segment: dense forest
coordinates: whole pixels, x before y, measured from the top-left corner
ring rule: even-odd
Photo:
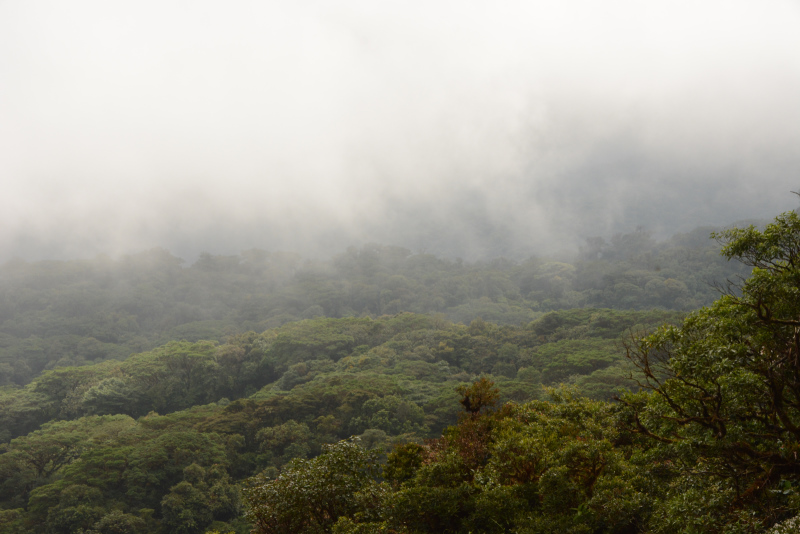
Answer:
[[[89,364],[150,350],[173,340],[219,341],[250,331],[259,332],[301,319],[379,316],[406,312],[442,315],[446,320],[466,324],[477,318],[502,325],[521,325],[554,310],[591,307],[624,310],[659,309],[689,311],[711,303],[719,295],[713,284],[748,273],[746,267],[722,259],[714,242],[708,239],[711,229],[703,228],[658,243],[646,231],[589,240],[573,263],[535,257],[521,263],[500,259],[471,264],[408,251],[401,248],[371,245],[349,250],[329,260],[305,260],[294,254],[251,250],[236,256],[203,255],[189,267],[166,251],[158,249],[114,260],[103,257],[82,261],[28,263],[14,260],[0,267],[0,385],[25,385],[45,369]]]
[[[203,255],[189,267],[163,249],[115,259],[31,263],[11,261],[0,271],[0,533],[323,533],[517,532],[522,533],[749,532],[788,532],[800,506],[800,431],[799,312],[795,297],[800,288],[800,218],[788,212],[766,227],[716,231],[704,228],[657,243],[645,232],[588,240],[576,260],[537,258],[467,263],[374,244],[350,250],[326,261],[255,250],[236,256]]]

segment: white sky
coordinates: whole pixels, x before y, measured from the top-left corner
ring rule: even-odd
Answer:
[[[643,227],[665,232],[753,217],[769,217],[798,204],[789,191],[800,189],[800,7],[798,1],[561,1],[401,1],[86,1],[0,0],[0,261],[16,255],[35,258],[122,252],[162,245],[187,256],[202,251],[233,253],[252,247],[310,250],[319,245],[337,246],[371,240],[476,256],[487,250],[479,233],[489,225],[510,234],[516,251],[578,243],[580,238]]]

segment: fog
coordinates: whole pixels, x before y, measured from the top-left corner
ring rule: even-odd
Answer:
[[[517,257],[576,249],[585,238],[644,228],[661,237],[698,226],[769,217],[797,206],[800,172],[800,8],[798,1],[543,2],[303,1],[284,2],[141,0],[136,2],[0,0],[0,260],[80,257],[126,253],[160,245],[189,260],[201,251],[228,254],[255,247],[324,255],[372,241],[469,259],[498,255]]]

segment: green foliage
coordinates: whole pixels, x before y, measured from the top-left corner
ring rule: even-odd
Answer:
[[[643,387],[653,393],[624,396],[631,429],[662,444],[664,455],[686,466],[674,482],[659,514],[663,527],[655,530],[667,532],[680,528],[697,528],[701,522],[706,532],[757,532],[777,520],[797,512],[800,500],[795,488],[800,484],[800,468],[795,451],[799,449],[800,391],[800,339],[797,334],[800,327],[800,269],[800,218],[792,212],[783,214],[762,231],[755,228],[733,229],[715,235],[724,244],[723,254],[753,267],[752,276],[712,305],[690,315],[680,327],[666,327],[629,345],[628,356],[641,372]]]
[[[218,341],[252,330],[261,331],[305,318],[390,315],[404,312],[444,314],[448,319],[466,324],[477,318],[500,324],[522,325],[551,310],[587,306],[638,309],[657,307],[686,311],[711,302],[716,295],[707,283],[746,272],[719,259],[708,239],[708,228],[657,244],[644,232],[614,236],[609,243],[599,238],[590,239],[580,257],[572,264],[535,258],[518,263],[501,259],[471,264],[374,244],[349,250],[325,262],[304,262],[297,255],[251,250],[232,257],[203,254],[192,266],[182,266],[183,262],[166,251],[157,249],[113,260],[103,257],[92,260],[28,263],[16,260],[0,267],[0,386],[26,384],[47,368],[85,365],[150,350],[171,340]],[[334,361],[351,349],[348,337],[319,346]],[[299,353],[315,345],[313,332],[305,346],[283,347]]]
[[[652,499],[659,493],[646,463],[636,461],[640,446],[617,423],[618,406],[577,397],[570,390],[554,390],[551,401],[536,401],[523,405],[508,404],[498,411],[464,418],[440,439],[421,446],[413,443],[397,446],[387,459],[384,474],[393,484],[378,486],[366,481],[365,487],[373,499],[340,520],[333,532],[498,532],[614,532],[623,533],[637,531],[649,517]]]
[[[67,486],[99,489],[101,498],[82,511],[81,528],[92,530],[111,508],[146,521],[145,531],[201,531],[215,522],[237,529],[234,508],[211,507],[213,483],[186,479],[188,467],[195,463],[206,471],[220,465],[230,478],[229,484],[262,470],[275,475],[294,458],[314,458],[329,444],[359,433],[363,442],[378,448],[435,437],[456,420],[474,370],[498,373],[490,377],[502,388],[497,403],[511,399],[523,402],[541,396],[543,361],[537,356],[550,345],[561,348],[567,342],[597,340],[604,357],[613,350],[601,344],[631,325],[653,323],[664,314],[580,310],[561,313],[561,324],[548,335],[537,334],[537,324],[503,328],[481,320],[468,326],[451,324],[442,318],[409,314],[373,319],[314,319],[266,331],[235,336],[223,345],[211,342],[174,342],[122,361],[48,371],[24,388],[7,389],[0,399],[1,415],[22,432],[0,456],[0,497],[5,507],[23,509],[25,524],[48,525],[48,509],[70,508],[59,504],[58,494]],[[412,462],[393,475],[391,480],[407,482],[419,465]],[[237,398],[245,384],[260,387],[266,385],[249,398]],[[53,417],[62,418],[34,432],[23,430]],[[487,406],[494,394],[481,401],[478,390],[469,392],[479,406]],[[568,355],[554,350],[551,358],[569,363]],[[119,411],[139,418],[97,415]],[[617,368],[608,380],[619,379],[625,370]],[[47,460],[46,451],[67,456]],[[602,381],[598,396],[609,396]],[[572,377],[582,368],[576,367],[567,371]],[[141,509],[154,511],[150,516],[140,514]],[[461,396],[454,390],[464,384]],[[194,402],[210,403],[188,408]],[[96,518],[94,507],[104,513]]]
[[[271,479],[263,475],[255,477],[244,491],[244,499],[248,506],[246,514],[258,533],[316,533],[329,532],[340,516],[350,515],[357,510],[358,500],[354,496],[378,475],[375,453],[365,450],[354,439],[327,446],[322,454],[311,460],[296,459],[287,466],[277,478]]]
[[[458,387],[457,392],[463,397],[459,402],[470,415],[476,415],[486,408],[487,409],[494,407],[499,397],[499,390],[494,387],[494,383],[482,376],[479,380],[468,386],[463,385]]]
[[[493,413],[481,411],[498,397],[487,378],[459,389],[462,404],[470,415],[425,445],[407,444],[395,448],[388,458],[383,474],[391,484],[363,483],[361,504],[339,516],[336,532],[461,532],[590,533],[669,532],[748,533],[790,530],[800,508],[798,451],[800,400],[800,320],[800,217],[789,212],[764,229],[731,230],[716,235],[725,245],[722,253],[754,268],[751,277],[710,306],[688,316],[681,326],[665,326],[645,337],[632,336],[626,348],[631,367],[609,356],[620,321],[636,331],[650,319],[596,311],[559,312],[547,315],[528,327],[531,337],[510,333],[482,321],[473,321],[462,335],[490,343],[463,343],[465,337],[451,336],[437,347],[448,366],[469,364],[502,370],[501,363],[517,362],[516,376],[532,382],[578,371],[575,382],[599,388],[616,382],[617,373],[635,370],[642,390],[625,394],[617,405],[588,399],[569,389],[550,390],[551,401],[536,400],[520,405],[508,403]],[[686,287],[667,277],[663,283],[650,281],[645,289],[654,294],[686,295]],[[531,291],[550,291],[534,273],[530,281]],[[406,354],[414,344],[392,343],[393,355]],[[419,361],[432,360],[432,344],[416,352]],[[631,257],[623,241],[614,244],[620,255]],[[314,528],[300,523],[296,532],[314,532]],[[624,290],[632,299],[641,295],[631,287]],[[633,282],[620,280],[613,285],[615,290]]]
[[[503,260],[471,264],[375,245],[352,249],[328,262],[302,262],[297,256],[253,251],[227,257],[205,254],[190,268],[163,250],[110,261],[11,263],[0,268],[0,521],[0,533],[57,532],[249,532],[241,513],[238,481],[262,471],[248,491],[251,516],[263,532],[625,532],[712,527],[752,530],[796,514],[800,504],[793,473],[764,476],[772,455],[790,456],[794,404],[788,393],[775,413],[763,408],[763,380],[772,376],[790,392],[795,385],[781,374],[781,335],[789,335],[797,315],[793,275],[770,270],[769,255],[785,247],[796,229],[722,235],[730,244],[749,241],[755,268],[750,289],[677,328],[661,331],[671,351],[687,346],[685,361],[653,373],[677,403],[701,413],[708,399],[671,382],[677,375],[720,386],[725,402],[721,417],[739,417],[752,404],[764,420],[724,421],[728,434],[722,441],[698,421],[675,421],[675,407],[644,393],[627,395],[625,409],[562,392],[543,402],[543,387],[567,381],[597,400],[630,388],[619,339],[628,330],[641,331],[682,316],[662,309],[687,309],[710,301],[706,281],[745,271],[713,259],[694,234],[656,245],[644,232],[594,242],[574,264],[533,258],[521,263]],[[753,449],[763,456],[732,468],[718,460],[723,451],[767,428]],[[377,455],[343,439],[354,434],[371,447],[393,450],[381,467]],[[770,353],[766,367],[742,370],[740,362],[762,358]],[[588,308],[594,304],[634,310],[658,305],[662,310],[628,311]],[[747,343],[719,345],[736,331]],[[749,494],[743,485],[767,481]],[[797,225],[789,216],[777,226]],[[459,400],[469,416],[459,418]],[[710,468],[729,471],[702,476]],[[753,321],[772,325],[753,330]],[[780,448],[769,441],[780,434]]]
[[[136,515],[124,513],[118,510],[112,510],[93,525],[91,530],[87,530],[86,534],[97,532],[99,534],[137,534],[146,532],[146,521]]]
[[[397,482],[403,482],[412,478],[417,470],[422,466],[424,459],[424,454],[425,448],[418,444],[414,443],[406,443],[396,446],[387,459],[384,469],[383,475],[387,480]]]
[[[393,435],[416,433],[420,435],[427,434],[424,410],[412,401],[408,401],[397,395],[388,395],[383,397],[366,400],[361,407],[361,415],[353,418],[348,426],[354,434],[367,429],[378,429]]]

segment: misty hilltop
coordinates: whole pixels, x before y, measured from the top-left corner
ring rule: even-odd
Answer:
[[[0,534],[241,534],[638,533],[781,534],[800,525],[800,320],[800,209],[800,78],[799,0],[544,1],[298,0],[291,2],[0,0]]]
[[[468,262],[412,252],[405,248],[373,244],[350,248],[327,259],[306,259],[297,254],[252,249],[233,256],[204,253],[191,265],[161,248],[113,259],[102,255],[90,260],[24,262],[16,259],[0,266],[0,385],[25,383],[44,369],[93,363],[147,350],[173,339],[222,341],[230,336],[314,318],[377,317],[402,313],[439,314],[442,319],[464,324],[484,320],[503,325],[522,325],[555,310],[574,308],[612,308],[622,310],[645,310],[654,308],[685,312],[710,303],[719,296],[718,287],[726,281],[747,274],[747,267],[718,256],[716,243],[708,238],[710,228],[703,228],[659,242],[645,231],[588,240],[571,263],[547,257],[531,257],[519,262],[497,257],[488,261]]]

